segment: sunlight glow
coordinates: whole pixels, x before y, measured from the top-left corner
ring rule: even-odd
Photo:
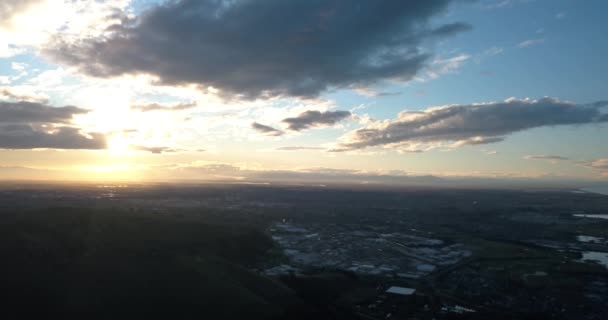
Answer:
[[[121,136],[112,136],[112,137],[108,139],[108,150],[112,155],[117,156],[124,156],[128,154],[130,150],[130,144],[128,140]]]
[[[146,170],[146,167],[128,163],[116,163],[114,164],[86,166],[81,166],[74,168],[78,172],[80,172],[82,176],[79,180],[88,181],[129,181],[141,179],[142,175]]]

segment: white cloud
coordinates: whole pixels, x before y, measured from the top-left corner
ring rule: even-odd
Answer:
[[[427,79],[419,78],[419,80],[425,81],[428,79],[435,79],[442,75],[446,74],[455,73],[471,56],[467,54],[461,54],[448,58],[437,58],[431,62],[429,66],[426,71],[426,75]]]
[[[529,160],[542,160],[547,161],[553,164],[556,164],[561,161],[565,161],[570,160],[569,158],[561,156],[555,155],[547,155],[544,154],[540,155],[528,155],[524,156],[524,159]]]
[[[31,49],[37,50],[39,47],[43,46],[59,33],[64,37],[75,39],[102,34],[106,28],[116,22],[111,19],[116,10],[125,11],[131,0],[88,1],[84,0],[31,0],[25,5],[10,5],[10,9],[3,18],[3,23],[0,23],[0,57],[11,57]],[[13,2],[18,3],[27,1],[20,0]]]
[[[11,68],[16,71],[21,71],[25,69],[28,65],[29,64],[16,62],[11,62]]]
[[[494,46],[493,46],[476,55],[475,60],[476,63],[481,63],[484,59],[502,54],[504,53],[504,49],[500,47]]]
[[[499,47],[494,46],[484,51],[483,54],[489,56],[493,56],[501,54],[504,52],[504,49]]]
[[[539,38],[537,39],[529,39],[521,42],[517,44],[517,47],[522,48],[526,48],[541,44],[546,40],[543,38]]]

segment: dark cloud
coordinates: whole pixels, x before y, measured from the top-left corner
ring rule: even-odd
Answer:
[[[147,146],[143,146],[138,145],[134,146],[131,146],[132,149],[142,151],[146,151],[154,154],[171,153],[182,151],[182,150],[169,147],[159,146],[161,147]]]
[[[400,95],[403,93],[401,92],[379,92],[374,95],[376,97],[396,96]]]
[[[282,121],[287,124],[289,130],[298,131],[310,128],[312,127],[329,126],[333,125],[340,121],[345,119],[351,116],[351,113],[348,111],[325,111],[327,112],[313,111],[309,110],[300,114],[299,116],[291,118],[287,118]]]
[[[503,102],[462,105],[457,105],[428,109],[424,111],[404,111],[394,120],[381,123],[375,123],[366,128],[354,131],[344,137],[340,148],[334,151],[342,151],[376,146],[395,145],[444,143],[449,142],[457,146],[472,144],[485,144],[503,140],[507,135],[520,131],[544,126],[573,125],[608,122],[608,115],[602,110],[608,103],[604,102],[587,105],[580,105],[547,97],[537,100],[527,100],[509,99]]]
[[[316,147],[298,146],[286,146],[282,147],[279,147],[274,150],[283,151],[292,151],[311,150],[325,150],[325,148],[320,147]]]
[[[558,161],[562,161],[569,160],[569,158],[555,155],[528,155],[523,158],[530,160],[541,160]]]
[[[257,131],[266,135],[273,136],[279,136],[284,134],[284,132],[282,131],[269,126],[255,122],[253,123],[252,124],[252,128]]]
[[[71,127],[61,127],[48,131],[37,129],[28,125],[0,125],[0,148],[5,149],[33,149],[38,148],[61,149],[106,149],[106,140],[104,135],[93,133],[88,137],[82,134],[79,129]]]
[[[26,102],[6,102],[0,101],[0,149],[25,149],[42,148],[65,149],[102,149],[106,147],[106,139],[102,134],[94,133],[89,134],[83,133],[77,128],[68,125],[71,121],[74,115],[87,113],[87,110],[72,106],[60,107],[54,107],[40,103]]]
[[[598,101],[588,104],[587,104],[584,106],[595,108],[602,108],[608,106],[608,100],[603,100],[605,101]]]
[[[41,103],[21,101],[19,102],[8,102],[0,101],[0,123],[66,123],[70,121],[75,114],[83,114],[89,112],[88,110],[72,106],[60,107],[54,107]]]
[[[446,37],[453,36],[459,33],[472,30],[473,29],[472,25],[466,23],[458,22],[457,23],[453,23],[444,25],[437,28],[431,31],[431,35],[438,37]]]
[[[151,103],[153,104],[137,105],[131,106],[131,109],[144,112],[155,111],[177,111],[191,109],[196,107],[196,103],[183,103],[171,105],[166,105],[155,103]]]
[[[43,52],[60,63],[77,67],[88,75],[106,77],[142,73],[158,76],[160,83],[170,85],[193,84],[220,89],[224,95],[248,98],[286,95],[304,97],[315,96],[328,88],[365,86],[387,79],[410,81],[426,64],[430,54],[420,49],[422,42],[468,30],[470,26],[460,22],[434,28],[428,25],[431,18],[444,11],[452,0],[407,1],[401,0],[362,0],[354,3],[350,0],[311,1],[307,0],[269,0],[263,1],[241,0],[175,0],[150,8],[135,19],[121,19],[122,23],[111,26],[105,36],[72,42],[59,36]]]

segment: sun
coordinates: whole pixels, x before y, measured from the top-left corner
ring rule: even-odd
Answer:
[[[130,144],[128,140],[121,136],[113,136],[108,139],[108,143],[107,144],[108,148],[107,149],[110,154],[118,156],[123,156],[128,154],[130,150]]]

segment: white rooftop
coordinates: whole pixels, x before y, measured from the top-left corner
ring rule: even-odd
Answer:
[[[416,290],[412,288],[408,288],[395,286],[392,286],[386,290],[387,293],[391,293],[401,295],[409,295],[413,294]]]

